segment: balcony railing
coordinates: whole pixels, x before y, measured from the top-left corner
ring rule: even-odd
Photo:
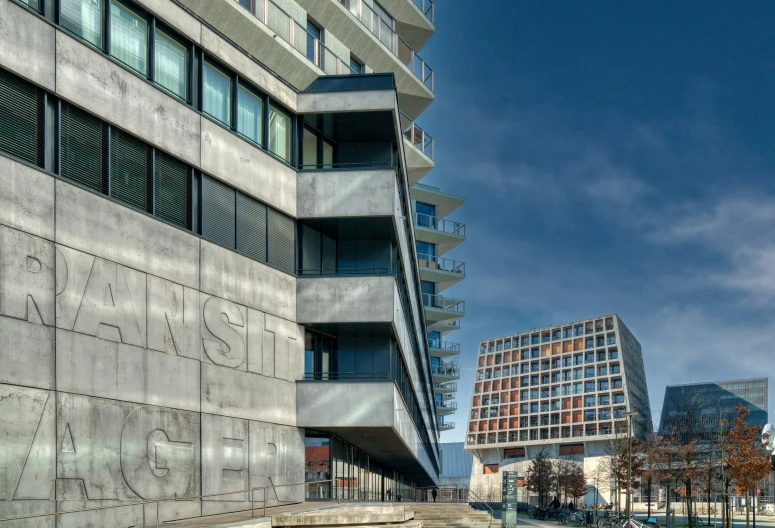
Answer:
[[[455,428],[455,422],[450,422],[440,421],[438,424],[439,429],[442,430],[447,430]]]
[[[465,301],[463,300],[438,295],[423,293],[423,305],[426,307],[430,307],[452,312],[465,312]]]
[[[457,410],[457,402],[453,401],[452,402],[446,401],[440,401],[442,402],[437,401],[436,403],[436,407],[439,408],[448,409],[452,409]]]
[[[443,375],[441,376],[460,377],[460,370],[459,366],[455,365],[446,365],[443,364],[439,365],[431,365],[432,374]]]
[[[394,30],[388,22],[381,17],[367,4],[362,0],[340,0],[341,4],[372,33],[376,36],[378,40],[410,70],[431,92],[435,91],[434,72],[416,53]],[[430,0],[419,0],[424,5],[418,6],[428,17],[428,11],[432,17],[434,9],[431,2],[427,9],[425,5]],[[416,5],[419,1],[415,0]]]
[[[455,382],[446,382],[448,383],[443,383],[434,385],[434,390],[446,390],[457,391],[457,383]]]
[[[283,9],[271,0],[236,0],[238,4],[244,8],[252,15],[273,31],[283,40],[292,46],[326,74],[330,75],[353,74],[358,73],[350,67],[349,63],[337,55]]]
[[[451,259],[425,254],[418,254],[418,262],[419,266],[431,269],[464,275],[465,275],[465,263]]]
[[[435,6],[433,0],[414,0],[415,5],[419,8],[430,22],[435,24]]]
[[[434,139],[425,131],[421,128],[405,114],[401,112],[401,119],[402,133],[415,147],[432,160],[434,159]]]
[[[439,339],[429,339],[429,344],[430,348],[442,350],[449,352],[453,352],[460,353],[460,344],[456,343],[443,341]]]
[[[442,232],[460,236],[465,236],[465,224],[421,213],[415,213],[415,226],[422,227]]]

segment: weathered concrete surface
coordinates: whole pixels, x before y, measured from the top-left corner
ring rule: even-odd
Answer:
[[[0,157],[0,224],[20,230],[50,240],[54,240],[54,179],[33,168],[5,157]],[[5,1],[2,6],[10,5]]]
[[[200,126],[201,116],[191,108],[176,100],[62,31],[56,31],[56,65],[57,95],[97,115],[101,118],[195,166],[200,164]]]
[[[254,197],[292,216],[296,215],[296,173],[292,168],[208,119],[202,119],[202,169],[245,193]]]
[[[297,218],[334,218],[380,216],[391,216],[395,208],[394,198],[396,194],[397,178],[394,170],[354,170],[345,171],[299,172],[298,177],[297,208]]]
[[[0,65],[9,70],[52,92],[55,88],[55,59],[54,53],[55,28],[45,22],[14,2],[0,2]]]

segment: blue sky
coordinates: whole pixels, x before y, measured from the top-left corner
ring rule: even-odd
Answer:
[[[447,256],[467,262],[467,280],[444,293],[466,299],[467,314],[461,330],[447,337],[462,344],[463,377],[459,383],[457,429],[442,435],[442,441],[463,441],[477,344],[482,339],[616,311],[642,343],[652,410],[657,419],[666,384],[762,376],[773,372],[775,331],[775,103],[775,2],[599,2],[490,1],[475,9],[463,0],[436,2],[436,33],[420,53],[436,71],[436,100],[418,121],[436,140],[436,168],[422,181],[468,198],[467,203],[449,217],[466,223],[468,240]]]

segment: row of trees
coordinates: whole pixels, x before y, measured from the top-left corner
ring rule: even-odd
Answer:
[[[551,502],[550,496],[555,495],[564,505],[571,501],[575,503],[589,492],[583,466],[580,462],[570,459],[551,460],[543,449],[532,462],[526,476],[525,485],[529,491],[538,495],[540,506],[545,506]]]
[[[659,495],[659,489],[666,489],[666,509],[672,509],[674,496],[679,496],[684,500],[689,526],[693,526],[698,498],[702,495],[707,503],[708,522],[714,495],[720,497],[723,526],[731,528],[731,497],[735,495],[750,497],[761,481],[772,471],[771,456],[762,446],[759,426],[748,426],[746,419],[749,411],[745,407],[736,406],[733,422],[707,420],[698,401],[679,404],[676,414],[680,419],[672,421],[665,436],[647,435],[645,441],[633,442],[632,463],[632,488],[641,488],[651,509],[651,497]],[[530,492],[539,496],[539,505],[549,504],[552,495],[558,496],[563,503],[576,502],[590,492],[595,493],[594,504],[599,502],[598,493],[611,492],[612,498],[625,497],[628,484],[627,472],[630,459],[628,430],[620,423],[616,429],[617,433],[610,442],[605,456],[585,475],[583,465],[576,459],[550,459],[546,451],[541,451],[531,463],[526,475],[525,485]],[[750,524],[751,500],[746,500],[746,527]],[[614,499],[618,511],[623,509],[618,500]]]
[[[772,469],[771,456],[762,446],[759,426],[748,426],[746,419],[749,410],[740,405],[735,408],[735,415],[732,425],[725,420],[715,423],[701,417],[701,406],[686,401],[676,412],[680,419],[672,422],[664,436],[648,435],[645,441],[633,443],[632,464],[633,488],[641,487],[648,500],[649,510],[653,493],[661,488],[666,488],[666,510],[671,510],[674,494],[684,499],[689,526],[693,526],[698,496],[705,496],[709,522],[711,514],[711,502],[714,495],[721,497],[723,526],[731,527],[731,496],[736,495],[750,497],[763,479],[767,478]],[[628,439],[627,435],[618,435],[611,443],[608,457],[602,461],[594,475],[600,474],[600,484],[611,482],[613,497],[619,497],[627,492]],[[746,527],[750,524],[751,500],[746,500]]]

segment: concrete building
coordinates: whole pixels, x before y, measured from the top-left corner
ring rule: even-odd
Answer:
[[[501,482],[500,471],[516,471],[524,479],[533,459],[542,451],[551,459],[572,459],[582,463],[589,483],[594,481],[594,474],[601,459],[610,455],[611,442],[628,434],[628,419],[624,414],[633,411],[640,416],[632,419],[632,435],[642,439],[652,430],[650,406],[640,344],[616,314],[594,318],[511,334],[481,341],[480,345],[467,428],[466,448],[474,453],[471,481],[471,488],[481,496],[499,500]],[[588,494],[585,500],[589,502],[610,500],[609,491],[602,488],[596,493]]]
[[[335,496],[347,500],[387,500],[438,484],[440,416],[451,390],[437,397],[433,386],[454,380],[454,370],[440,367],[439,358],[457,351],[437,338],[457,325],[463,309],[433,296],[465,275],[460,268],[418,256],[418,242],[433,245],[436,257],[464,239],[464,226],[437,220],[463,200],[416,184],[433,166],[433,140],[413,122],[434,98],[434,72],[416,53],[434,32],[432,0],[99,0],[0,0],[0,301],[0,518],[230,492],[234,495],[159,503],[161,521],[250,509],[249,488],[266,487],[269,504]],[[123,526],[157,521],[154,504],[29,520],[13,526]],[[413,213],[418,203],[436,204],[434,221]],[[322,476],[333,483],[303,486]]]
[[[666,387],[659,428],[659,434],[665,437],[675,437],[681,441],[696,441],[704,443],[717,443],[722,432],[729,427],[724,427],[722,420],[726,420],[728,424],[732,424],[737,414],[734,409],[739,404],[750,410],[746,418],[749,425],[763,427],[768,421],[768,377],[755,379],[709,382],[670,386]]]

